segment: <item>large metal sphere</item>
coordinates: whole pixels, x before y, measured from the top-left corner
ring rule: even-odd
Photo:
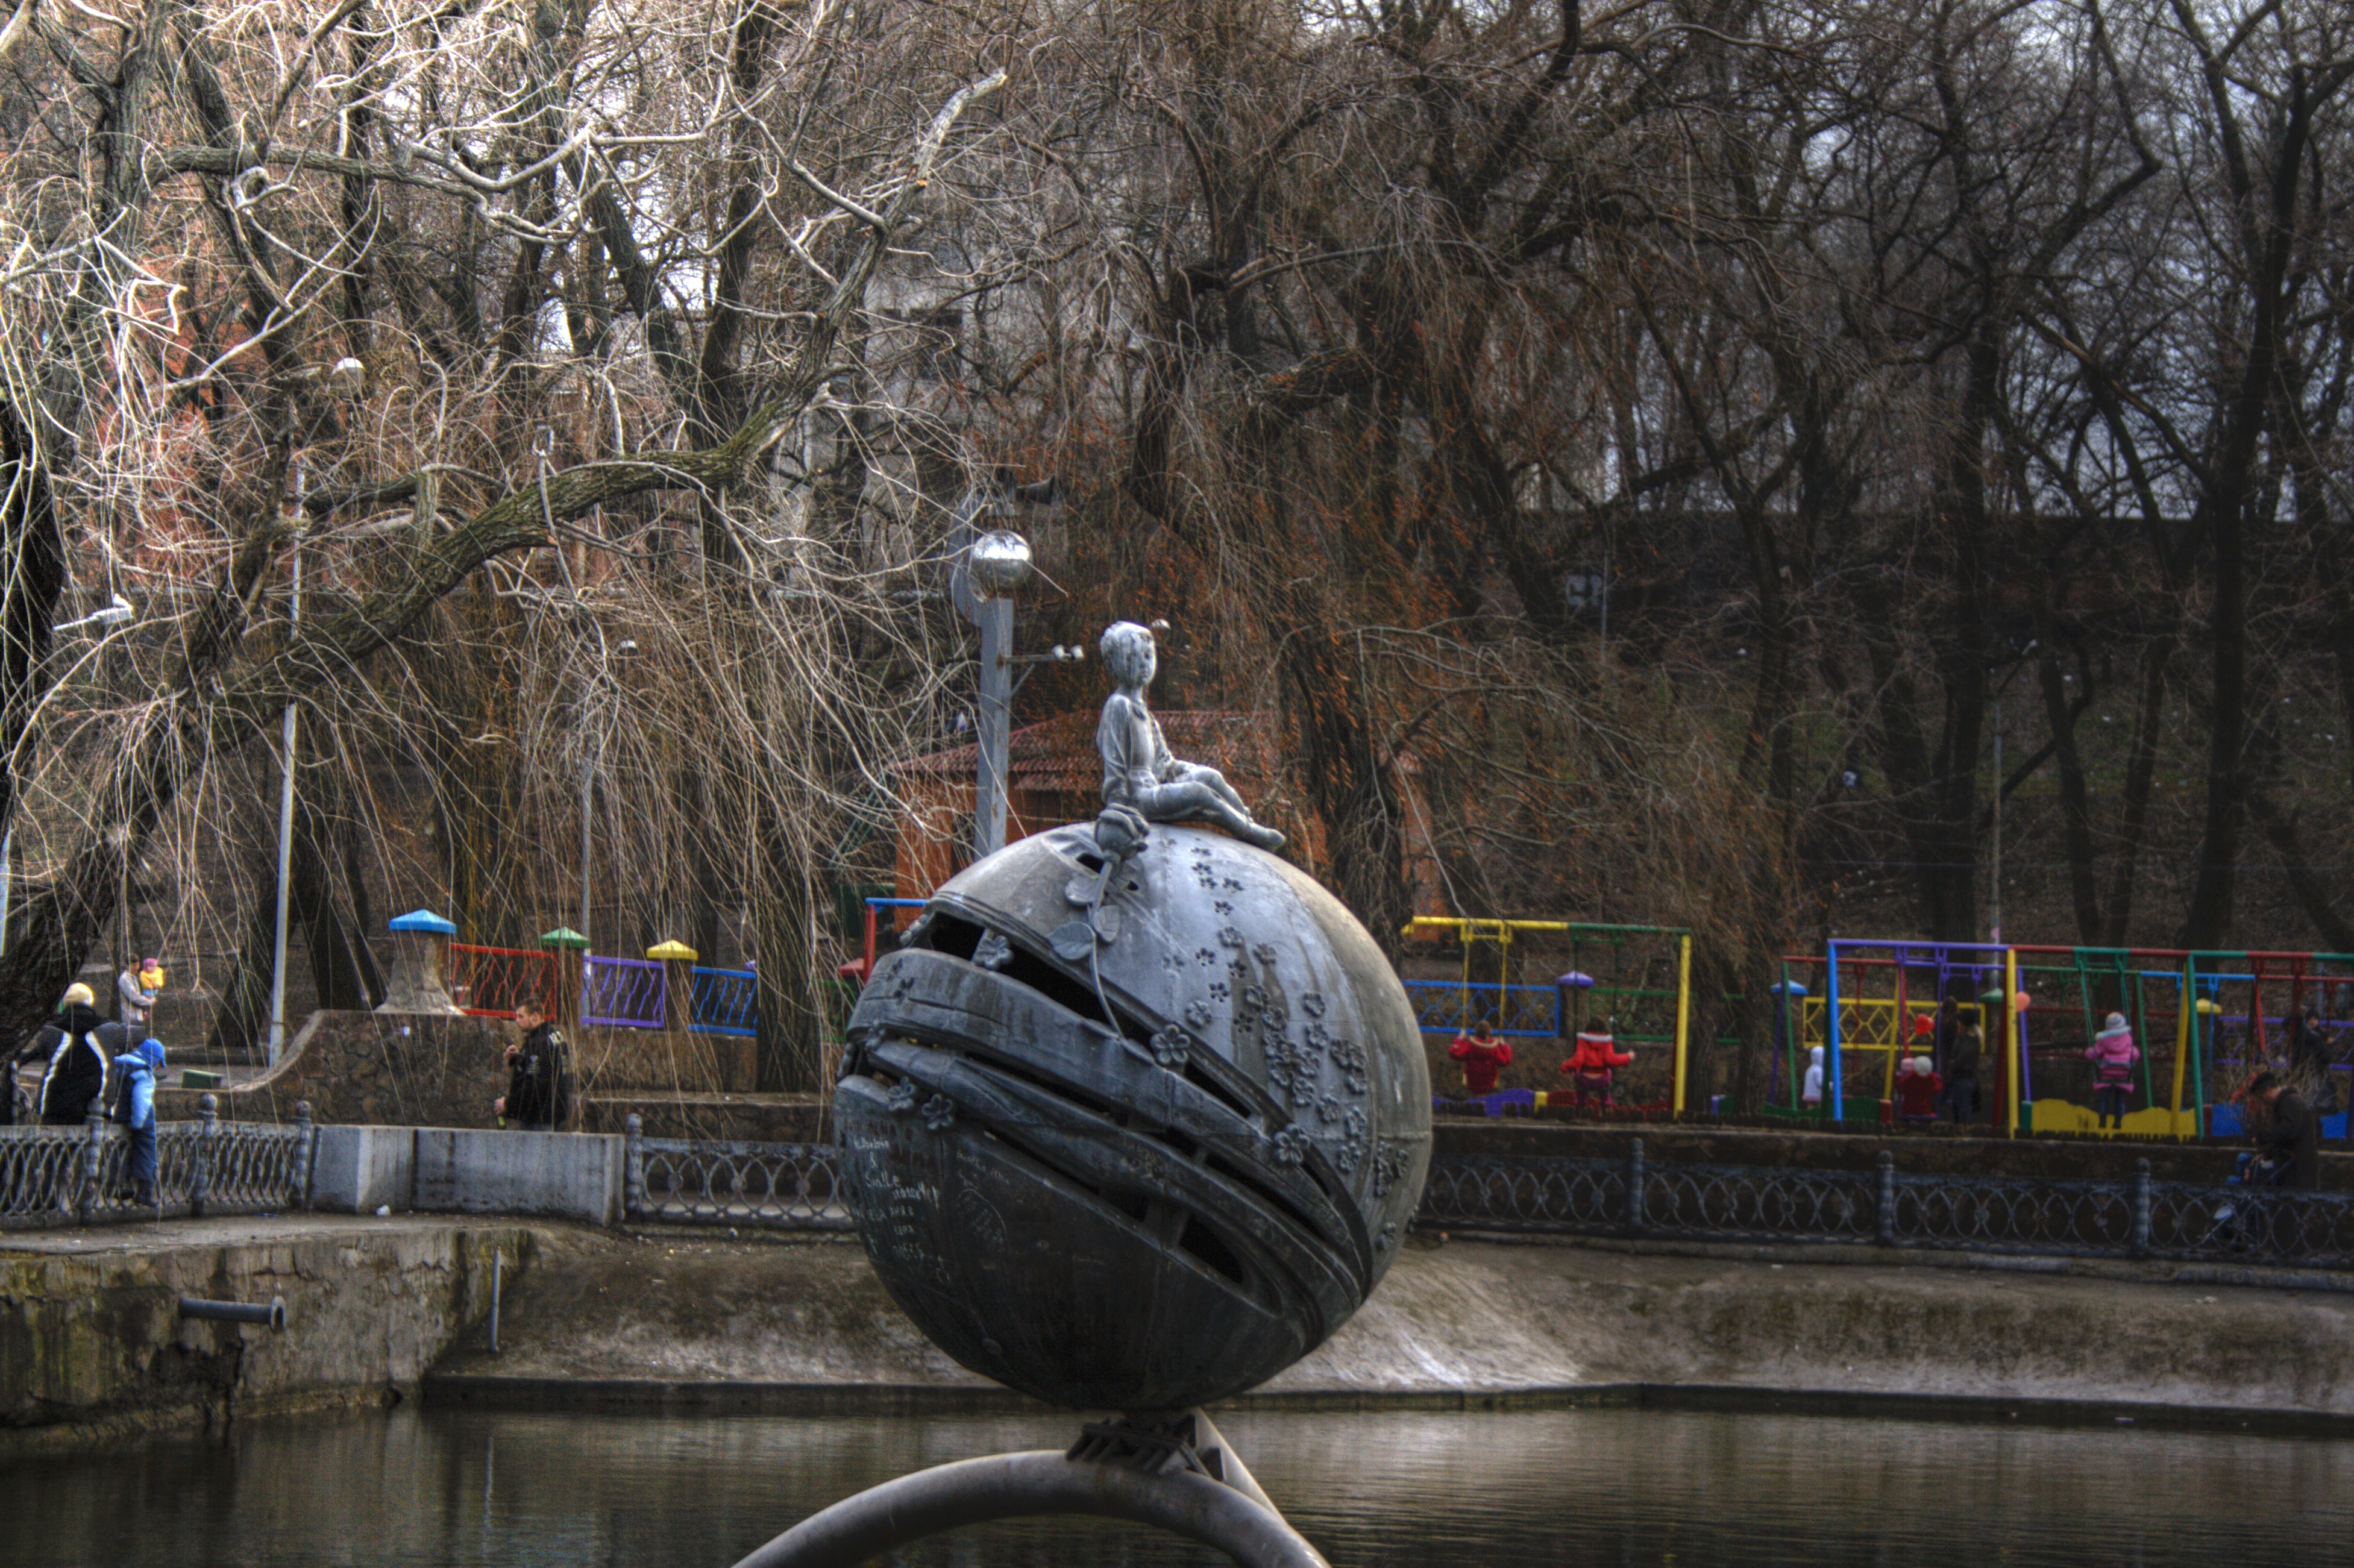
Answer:
[[[941,887],[900,950],[880,960],[849,1022],[844,1073],[834,1101],[847,1157],[845,1194],[877,1272],[896,1302],[947,1352],[971,1370],[1058,1405],[1138,1410],[1182,1408],[1255,1386],[1311,1351],[1347,1319],[1385,1272],[1418,1200],[1429,1156],[1429,1088],[1416,1021],[1401,985],[1365,929],[1313,879],[1272,855],[1198,828],[1155,826],[1142,849],[1116,871],[1089,938],[1087,906],[1104,863],[1085,825],[1020,840]]]

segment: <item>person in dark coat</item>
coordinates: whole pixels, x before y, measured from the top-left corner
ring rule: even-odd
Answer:
[[[1978,1074],[1982,1052],[1980,1032],[1975,1023],[1965,1023],[1956,1031],[1946,1054],[1945,1101],[1957,1125],[1967,1125],[1976,1119],[1978,1104]]]
[[[2317,1117],[2328,1117],[2339,1110],[2339,1098],[2332,1072],[2328,1037],[2317,1013],[2309,1008],[2300,1014],[2293,1011],[2286,1019],[2287,1061],[2292,1079],[2305,1094]]]
[[[525,1034],[504,1053],[511,1078],[507,1094],[494,1102],[493,1110],[509,1124],[525,1130],[552,1131],[567,1128],[572,1113],[573,1087],[568,1044],[561,1032],[532,1002],[518,1004],[514,1017]]]
[[[93,993],[86,984],[75,983],[64,993],[56,1020],[36,1035],[35,1050],[47,1052],[47,1063],[36,1102],[41,1123],[52,1126],[80,1126],[104,1089],[111,1054],[121,1049],[124,1032],[120,1024],[109,1024],[95,1012]]]
[[[2274,1184],[2292,1190],[2315,1191],[2319,1189],[2318,1118],[2309,1103],[2271,1073],[2261,1073],[2250,1086],[2249,1097],[2269,1107],[2270,1118],[2257,1137],[2260,1161],[2282,1172]]]

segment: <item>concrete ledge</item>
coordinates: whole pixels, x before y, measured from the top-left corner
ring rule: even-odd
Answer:
[[[373,1213],[380,1207],[404,1213],[411,1207],[416,1169],[416,1128],[406,1127],[330,1125],[319,1128],[312,1176],[311,1208],[338,1213]]]
[[[419,1211],[523,1214],[575,1219],[603,1225],[618,1224],[622,1213],[625,1140],[620,1136],[419,1128],[415,1132],[413,1204]]]
[[[1334,1413],[1630,1408],[1856,1416],[1875,1419],[2050,1426],[2141,1426],[2179,1431],[2223,1431],[2330,1438],[2354,1437],[2354,1414],[2177,1405],[2147,1403],[1649,1383],[1618,1383],[1502,1389],[1256,1390],[1216,1404],[1215,1409]],[[428,1373],[419,1389],[426,1403],[449,1407],[795,1416],[1034,1413],[1051,1408],[1004,1388],[923,1384],[842,1384]]]
[[[504,1409],[580,1410],[800,1416],[1036,1413],[1052,1408],[1012,1390],[992,1384],[769,1383],[433,1372],[421,1381],[420,1394],[427,1404],[444,1406]]]

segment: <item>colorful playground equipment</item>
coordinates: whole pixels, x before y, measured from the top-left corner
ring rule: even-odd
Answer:
[[[2317,1011],[2326,1038],[2342,1038],[2354,1021],[2354,957],[2332,954],[2084,948],[1838,938],[1821,958],[1786,958],[1775,993],[1774,1079],[1794,1110],[1801,1107],[1798,1076],[1811,1046],[1826,1048],[1825,1101],[1817,1115],[1842,1119],[1850,1095],[1882,1103],[1891,1097],[1901,1056],[1932,1054],[1942,1072],[1956,1027],[1977,1022],[1985,1041],[1979,1090],[1992,1100],[1992,1123],[2007,1130],[2114,1132],[2147,1138],[2236,1131],[2236,1093],[2255,1070],[2283,1055],[2290,1015]],[[2089,1104],[2093,1075],[2084,1054],[2110,1012],[2123,1016],[2141,1054],[2133,1070],[2135,1107],[2113,1128],[2103,1128]],[[2341,1118],[2327,1118],[2324,1136],[2344,1136]]]
[[[1423,1032],[1453,1034],[1485,1016],[1494,1018],[1500,1035],[1569,1040],[1587,1022],[1615,1018],[1615,1037],[1623,1044],[1672,1047],[1671,1109],[1685,1110],[1691,1004],[1691,937],[1688,931],[1663,927],[1515,919],[1417,916],[1402,929],[1408,939],[1455,939],[1462,948],[1458,980],[1405,980]],[[1542,980],[1514,980],[1515,959],[1524,978],[1534,965],[1548,972]],[[1492,979],[1479,973],[1492,950]],[[1531,1090],[1500,1092],[1532,1096]]]

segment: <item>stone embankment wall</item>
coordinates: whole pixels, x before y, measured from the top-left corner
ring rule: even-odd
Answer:
[[[0,1452],[167,1426],[214,1426],[256,1414],[384,1400],[413,1393],[425,1369],[490,1310],[493,1253],[504,1254],[508,1281],[541,1250],[544,1233],[514,1222],[445,1219],[359,1220],[312,1216],[178,1223],[83,1236],[16,1235],[0,1245]],[[182,1319],[175,1308],[180,1296],[254,1303],[284,1298],[289,1326],[281,1333],[260,1326]]]
[[[1366,1306],[1323,1347],[1238,1403],[1336,1408],[1443,1407],[1602,1402],[1776,1404],[1783,1407],[2041,1419],[2242,1422],[2354,1434],[2354,1293],[2166,1283],[2159,1269],[1971,1266],[1968,1259],[1774,1262],[1588,1246],[1421,1240],[1408,1246]],[[889,1302],[854,1242],[652,1232],[593,1239],[576,1233],[522,1285],[498,1358],[469,1340],[431,1372],[427,1400],[465,1404],[760,1411],[785,1414],[1023,1406],[1023,1401],[951,1363]]]

